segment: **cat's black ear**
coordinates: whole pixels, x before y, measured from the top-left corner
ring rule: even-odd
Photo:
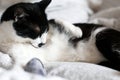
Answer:
[[[45,10],[52,0],[43,0],[35,4],[38,4],[40,8],[40,9]]]
[[[21,17],[25,15],[25,14],[24,10],[20,7],[11,6],[11,8],[10,6],[7,10],[6,8],[6,12],[5,10],[1,17],[1,22],[5,21],[14,20],[18,17]]]
[[[7,8],[3,13],[1,17],[1,22],[11,20],[15,19],[14,18],[14,6],[10,6],[12,7]]]

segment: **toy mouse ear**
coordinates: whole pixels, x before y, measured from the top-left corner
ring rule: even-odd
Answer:
[[[45,10],[52,0],[43,0],[35,4],[38,4],[40,8],[40,9]]]
[[[31,73],[38,74],[44,76],[46,76],[46,71],[43,64],[42,63],[38,58],[34,58],[28,62],[24,68],[24,70]]]

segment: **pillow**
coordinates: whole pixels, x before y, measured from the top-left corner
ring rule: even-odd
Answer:
[[[93,64],[88,63],[76,62],[58,62],[53,63],[50,63],[46,65],[47,67],[46,66],[48,74],[48,75],[52,76],[51,75],[57,76],[56,75],[67,79],[70,80],[120,80],[120,72],[109,68]]]

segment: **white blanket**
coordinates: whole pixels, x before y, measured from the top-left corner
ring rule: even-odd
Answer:
[[[48,75],[52,75],[56,76],[54,75],[60,76],[64,78],[67,78],[69,80],[120,80],[120,72],[104,67],[93,64],[76,62],[62,62],[58,63],[51,63],[47,64]]]

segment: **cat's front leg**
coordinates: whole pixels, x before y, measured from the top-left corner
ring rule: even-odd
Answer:
[[[78,27],[73,25],[73,24],[63,20],[55,19],[54,21],[58,24],[62,26],[60,27],[63,27],[66,32],[72,34],[70,35],[74,36],[78,38],[82,37],[83,34],[81,29]]]

